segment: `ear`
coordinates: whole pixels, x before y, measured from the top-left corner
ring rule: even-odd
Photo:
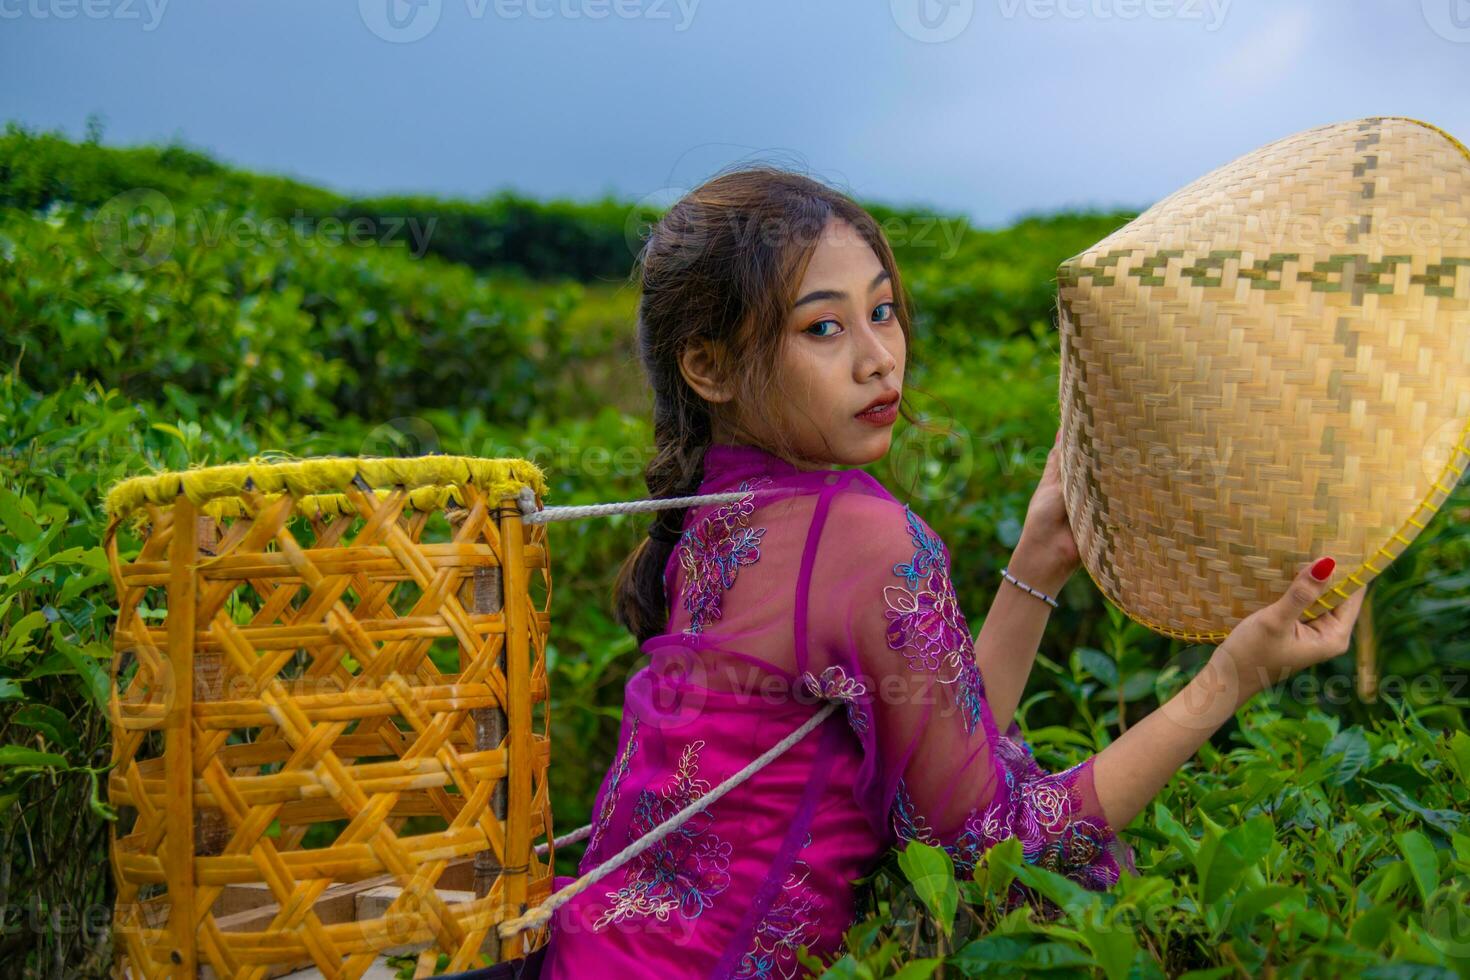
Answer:
[[[733,395],[724,382],[724,373],[721,369],[721,350],[713,343],[705,338],[687,345],[680,357],[680,369],[686,381],[694,391],[707,401],[714,403],[726,402],[732,399]]]

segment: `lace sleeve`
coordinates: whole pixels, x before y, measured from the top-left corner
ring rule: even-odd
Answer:
[[[832,499],[823,527],[812,576],[813,658],[826,664],[827,677],[839,676],[863,689],[861,697],[850,699],[849,718],[867,750],[864,790],[871,820],[883,819],[897,844],[916,839],[945,848],[962,872],[970,872],[985,850],[1011,835],[1020,839],[1025,860],[1065,875],[1085,887],[1099,891],[1116,882],[1123,867],[1136,874],[1132,850],[1105,819],[1093,785],[1094,756],[1060,773],[1042,771],[1013,721],[1004,734],[997,729],[973,653],[973,639],[954,592],[948,550],[932,529],[904,504],[875,494],[844,492]]]

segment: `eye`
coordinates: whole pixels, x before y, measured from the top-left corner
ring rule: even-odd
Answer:
[[[810,333],[826,325],[831,325],[834,327],[840,327],[840,325],[835,319],[825,319],[810,326],[803,332]],[[833,333],[825,333],[821,334],[812,334],[820,339],[824,339],[836,335]]]
[[[892,320],[895,316],[895,312],[893,308],[895,304],[892,301],[879,304],[875,309],[875,312],[887,308],[887,315],[873,318],[878,322],[887,322]]]

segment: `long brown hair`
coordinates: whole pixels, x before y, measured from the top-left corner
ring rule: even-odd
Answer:
[[[637,352],[653,396],[654,457],[646,467],[645,478],[650,497],[692,496],[703,480],[704,451],[711,443],[715,418],[742,443],[762,445],[746,424],[781,396],[775,385],[785,324],[811,256],[830,218],[845,220],[870,246],[891,278],[895,312],[907,344],[909,337],[909,307],[891,247],[875,219],[848,196],[808,176],[766,165],[740,167],[714,176],[674,203],[655,225],[639,253],[633,274],[641,289],[637,318]],[[621,566],[614,587],[614,616],[641,643],[666,629],[670,610],[662,576],[675,542],[647,536]],[[731,401],[711,405],[689,386],[680,369],[681,355],[690,345],[709,341],[721,380],[735,393]],[[655,520],[670,537],[681,529],[688,507],[661,511]],[[796,464],[791,445],[778,434],[765,450]],[[899,411],[912,423],[906,404]]]

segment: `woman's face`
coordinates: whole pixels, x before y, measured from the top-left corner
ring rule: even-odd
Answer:
[[[882,458],[890,448],[896,400],[884,418],[868,421],[857,416],[879,398],[896,398],[902,391],[906,349],[904,334],[897,317],[891,280],[875,252],[848,222],[833,218],[824,229],[796,293],[796,302],[783,327],[783,348],[776,382],[780,396],[769,423],[787,433],[799,458],[812,461],[812,468],[861,465]]]

